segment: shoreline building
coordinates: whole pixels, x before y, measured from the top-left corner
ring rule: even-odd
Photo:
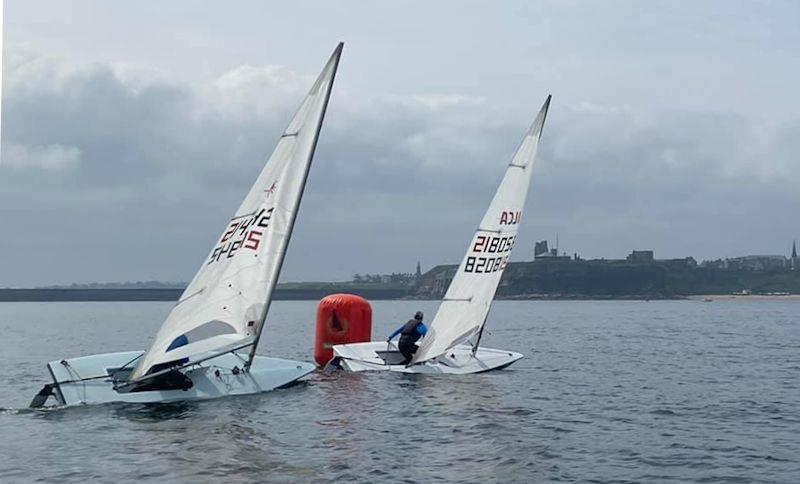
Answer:
[[[626,258],[627,261],[632,262],[654,262],[654,250],[633,250]]]
[[[776,271],[791,269],[792,259],[782,255],[750,255],[731,258],[719,259],[712,261],[704,261],[700,266],[714,269],[746,271],[752,271],[756,272],[763,271]]]
[[[558,248],[548,249],[548,240],[543,240],[535,242],[534,251],[534,260],[540,260],[544,259],[549,260],[572,260],[571,256],[570,256],[565,253],[561,255],[558,255]],[[577,253],[576,255],[576,261],[577,259]]]

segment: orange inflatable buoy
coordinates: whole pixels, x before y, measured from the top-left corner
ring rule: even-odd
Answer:
[[[319,303],[317,312],[315,346],[314,353],[315,361],[321,366],[325,366],[333,357],[332,345],[362,342],[367,342],[371,340],[372,312],[369,302],[360,296],[348,294],[334,294],[325,297]]]

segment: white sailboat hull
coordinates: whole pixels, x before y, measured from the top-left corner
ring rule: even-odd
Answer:
[[[403,359],[394,343],[373,342],[338,345],[333,346],[334,358],[329,365],[337,366],[349,372],[376,371],[388,371],[404,373],[433,374],[469,374],[501,369],[510,365],[523,357],[521,353],[480,347],[473,356],[471,345],[458,345],[451,349],[444,355],[432,360],[410,366],[399,364]]]
[[[142,391],[125,393],[115,390],[110,373],[141,355],[142,351],[132,351],[94,355],[58,361],[51,361],[47,366],[53,378],[53,392],[58,404],[66,406],[99,404],[115,402],[147,403],[201,400],[233,395],[244,395],[264,392],[288,385],[314,371],[315,365],[304,362],[256,356],[248,372],[242,371],[246,357],[230,353],[202,362],[197,366],[181,370],[192,382],[192,387],[187,390]]]

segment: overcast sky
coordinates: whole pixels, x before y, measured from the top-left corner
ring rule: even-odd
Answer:
[[[782,2],[429,2],[346,2],[6,0],[4,21],[2,156],[0,170],[0,287],[20,287],[74,282],[190,279],[256,176],[283,128],[338,41],[347,43],[281,280],[344,280],[356,273],[410,272],[419,258],[425,270],[436,264],[459,262],[516,146],[548,93],[554,94],[514,260],[531,259],[535,240],[560,238],[561,250],[587,257],[622,258],[632,249],[654,249],[657,257],[713,258],[766,253],[788,254],[793,238],[800,238],[800,95],[800,2]]]

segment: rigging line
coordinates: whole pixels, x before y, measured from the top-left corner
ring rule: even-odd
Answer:
[[[94,380],[107,378],[108,379],[114,379],[114,374],[101,375],[93,377],[81,377],[75,369],[65,360],[62,364],[68,368],[70,372],[75,374],[79,378],[77,379],[61,381],[57,381],[56,384],[69,383],[78,383],[80,382]],[[126,363],[120,367],[116,369],[118,371],[124,369],[129,365],[135,361],[143,356],[143,353]]]
[[[82,381],[83,377],[69,364],[68,360],[65,359],[60,361],[60,364],[65,367],[70,374],[73,375],[77,376],[77,381]]]
[[[256,214],[256,211],[254,210],[251,212],[240,215],[235,215],[232,219],[231,217],[230,221],[236,220],[242,218],[248,217]]]
[[[175,306],[176,307],[186,301],[202,293],[206,288],[206,286],[205,286],[200,289],[183,298],[176,303]]]
[[[142,353],[137,356],[120,367],[116,369],[119,370],[121,370],[126,368],[127,366],[140,358],[145,354],[143,353]]]
[[[101,375],[99,376],[82,378],[73,380],[56,381],[56,385],[65,384],[79,383],[81,382],[100,379],[112,379],[112,375]]]

